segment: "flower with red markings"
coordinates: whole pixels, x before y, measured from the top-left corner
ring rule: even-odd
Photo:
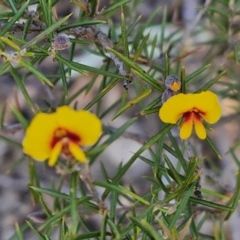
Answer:
[[[185,139],[189,138],[192,132],[193,126],[197,135],[200,139],[205,139],[207,135],[206,130],[203,124],[203,120],[211,124],[216,123],[220,119],[221,113],[221,108],[217,96],[213,92],[209,91],[204,91],[204,92],[192,94],[185,94],[181,93],[173,96],[168,99],[163,105],[160,109],[159,114],[160,119],[166,123],[176,124],[181,118],[180,131],[180,138]]]
[[[48,114],[46,113],[38,113],[33,119],[26,131],[26,134],[22,144],[24,153],[36,160],[43,161],[49,159],[48,163],[51,166],[55,165],[60,154],[67,159],[71,159],[73,158],[83,163],[88,162],[85,154],[81,147],[94,144],[99,138],[102,131],[102,125],[100,119],[90,112],[82,110],[77,111],[67,106],[63,106],[56,109],[56,112]]]

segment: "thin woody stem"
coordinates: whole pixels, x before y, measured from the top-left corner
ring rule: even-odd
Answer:
[[[95,187],[92,183],[93,182],[92,177],[91,170],[90,172],[89,164],[85,164],[83,168],[81,168],[80,172],[80,176],[81,180],[85,183],[88,189],[92,195],[93,196],[93,200],[98,204],[100,211],[100,213],[104,213],[104,212],[106,209],[105,203],[99,199],[98,193]]]
[[[195,185],[195,188],[194,195],[201,199],[203,199],[203,196],[201,192],[201,185],[200,180],[201,182],[201,177],[199,176]],[[190,142],[187,138],[185,141],[184,139],[184,141],[186,148],[186,155],[188,159],[189,160],[193,158],[194,156]],[[200,170],[198,166],[197,165],[195,172],[197,174],[198,174]]]
[[[87,26],[85,27],[79,27],[71,29],[65,31],[66,34],[76,36],[74,37],[79,38],[94,42],[98,44],[107,52],[114,63],[118,69],[120,75],[121,75],[127,78],[124,79],[124,83],[123,85],[125,89],[129,89],[127,87],[130,82],[132,82],[132,81],[130,77],[131,75],[126,72],[126,68],[124,63],[116,56],[112,53],[107,50],[107,48],[113,48],[114,44],[112,40],[107,37],[107,35],[100,30],[95,26]]]

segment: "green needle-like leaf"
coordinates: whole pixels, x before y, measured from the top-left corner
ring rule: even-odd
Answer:
[[[149,202],[140,197],[136,194],[125,188],[119,185],[116,185],[109,183],[97,181],[94,181],[93,184],[95,184],[95,185],[103,187],[109,190],[113,190],[118,192],[124,195],[127,195],[135,199],[141,203],[146,204],[144,205],[149,205]]]
[[[126,64],[130,66],[134,72],[136,74],[140,77],[147,83],[155,89],[159,91],[159,92],[163,92],[164,91],[163,87],[160,86],[155,79],[154,79],[149,75],[142,70],[136,63],[132,62],[132,61],[121,54],[114,50],[109,48],[106,49],[111,52],[115,55]]]
[[[70,14],[68,15],[57,22],[48,27],[47,29],[42,32],[34,38],[24,45],[23,44],[22,49],[27,49],[33,46],[41,40],[47,37],[51,33],[59,27],[65,22],[69,19],[72,14]]]
[[[16,70],[10,65],[9,71],[13,77],[15,81],[25,98],[27,102],[32,110],[33,112],[34,110],[34,105],[31,98],[28,93],[23,82],[20,78]]]
[[[12,27],[22,15],[24,13],[28,6],[30,2],[30,0],[27,0],[22,6],[14,15],[11,19],[0,32],[0,36],[2,36],[12,28]]]
[[[152,91],[150,88],[148,89],[143,92],[138,96],[127,103],[119,110],[117,111],[119,112],[115,113],[111,120],[112,122],[115,119],[128,109],[132,106],[138,103],[148,96],[149,95],[150,95]]]
[[[143,232],[147,234],[148,237],[155,240],[161,240],[165,239],[154,229],[154,227],[145,220],[144,219],[140,221],[138,219],[131,216],[129,216],[130,220],[134,222],[134,224],[136,224]]]

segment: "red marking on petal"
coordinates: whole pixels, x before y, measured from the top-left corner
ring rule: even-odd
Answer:
[[[68,141],[72,141],[76,143],[79,143],[81,140],[81,138],[76,134],[64,129],[60,128],[59,128],[55,130],[52,140],[50,144],[51,148],[53,148],[58,141],[63,141],[61,140],[67,141],[63,144],[65,145],[68,145]]]
[[[69,149],[69,139],[67,139],[65,140],[64,138],[64,142],[63,147],[61,152],[66,159],[71,159],[73,157],[72,154]]]
[[[202,114],[199,112],[193,112],[193,122],[198,121],[198,122],[202,122],[201,117]]]
[[[204,112],[196,108],[193,108],[193,109],[183,114],[183,120],[184,122],[188,122],[189,121],[194,122],[194,119],[198,120],[196,121],[201,121],[201,116],[203,116],[207,113],[205,112]]]
[[[187,112],[183,114],[183,121],[189,123],[191,122],[192,124],[193,120],[193,112]]]
[[[190,111],[183,114],[183,121],[186,127],[186,125],[192,126],[194,124],[195,126],[195,123],[200,122],[202,123],[202,119],[201,115],[203,115],[196,109],[194,109]]]

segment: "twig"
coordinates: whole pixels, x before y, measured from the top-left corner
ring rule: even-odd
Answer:
[[[120,75],[124,76],[125,77],[123,85],[126,90],[128,89],[128,84],[132,82],[132,80],[130,76],[131,75],[126,72],[125,64],[116,56],[112,53],[108,51],[108,48],[114,48],[114,44],[112,40],[107,37],[107,35],[100,30],[95,26],[88,26],[84,27],[79,27],[70,29],[65,31],[66,34],[72,35],[78,38],[94,42],[98,44],[107,52],[114,63],[118,69]]]
[[[7,124],[2,126],[2,128],[0,128],[0,131],[4,133],[9,133],[13,134],[23,129],[23,127],[20,123],[17,123],[13,124]]]
[[[80,175],[79,175],[81,179],[86,185],[88,189],[92,195],[93,196],[93,200],[98,204],[100,210],[100,214],[101,213],[103,214],[106,209],[105,203],[99,199],[97,190],[96,190],[94,185],[92,183],[92,177],[90,169],[88,164],[85,164],[80,170]]]

